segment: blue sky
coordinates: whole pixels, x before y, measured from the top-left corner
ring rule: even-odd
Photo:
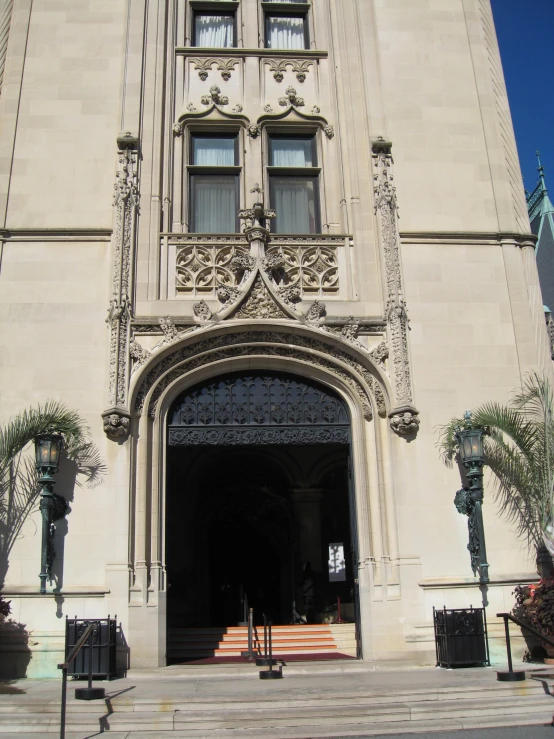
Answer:
[[[536,185],[537,177],[535,151],[539,149],[551,196],[554,195],[554,0],[491,0],[511,108],[522,171],[526,188],[531,191]]]

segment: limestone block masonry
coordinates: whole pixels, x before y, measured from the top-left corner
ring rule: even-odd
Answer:
[[[376,663],[433,664],[432,608],[479,605],[484,597],[470,571],[466,521],[452,505],[459,472],[443,468],[436,446],[436,426],[487,400],[504,402],[527,371],[552,372],[534,253],[489,0],[314,0],[298,3],[234,0],[212,4],[201,0],[17,1],[0,3],[0,421],[52,397],[77,410],[88,423],[103,466],[94,487],[64,458],[55,487],[71,508],[55,536],[56,557],[46,595],[39,596],[40,514],[32,505],[10,547],[0,530],[5,581],[0,586],[24,632],[0,632],[1,674],[53,676],[63,650],[65,616],[116,617],[121,623],[120,659],[136,667],[165,666],[171,586],[166,517],[170,470],[167,427],[173,403],[191,386],[232,373],[272,372],[315,382],[349,409],[348,462],[342,483],[349,501],[353,616],[359,620],[359,657]],[[536,578],[534,560],[498,508],[486,477],[484,515],[491,580],[486,596],[489,623],[496,638],[495,613],[511,609],[513,586]],[[218,157],[195,159],[197,141],[226,142]],[[290,490],[321,489],[311,481],[294,479]],[[218,228],[224,210],[237,227]],[[324,556],[315,561],[318,577],[326,576]],[[272,32],[274,16],[290,31]],[[197,519],[183,523],[183,531],[201,527]],[[277,156],[285,141],[297,147]]]

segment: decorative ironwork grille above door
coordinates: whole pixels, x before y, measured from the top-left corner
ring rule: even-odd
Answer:
[[[348,411],[342,400],[319,385],[298,377],[268,372],[226,375],[195,386],[178,398],[171,409],[168,439],[170,446],[194,445],[280,445],[349,444],[350,428]]]

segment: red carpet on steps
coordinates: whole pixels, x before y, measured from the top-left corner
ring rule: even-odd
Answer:
[[[317,661],[342,660],[352,660],[357,658],[343,654],[334,652],[335,653],[310,653],[309,656],[300,654],[280,655],[274,658],[275,662],[308,662]],[[249,664],[244,658],[239,656],[224,656],[218,657],[215,656],[176,662],[174,661],[170,664],[177,665],[186,665],[221,664]]]

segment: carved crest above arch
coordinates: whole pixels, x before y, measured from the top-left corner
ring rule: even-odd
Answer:
[[[296,96],[296,91],[291,88],[291,93],[287,96],[279,99],[279,105],[281,109],[274,110],[271,105],[266,105],[264,109],[264,114],[257,119],[256,125],[261,129],[269,124],[279,121],[286,121],[294,123],[304,123],[309,122],[319,127],[330,140],[334,135],[334,128],[325,117],[320,114],[320,110],[317,106],[313,106],[311,114],[299,109],[304,105],[304,101]]]
[[[238,104],[227,110],[227,107],[231,104],[227,101],[226,103],[221,102],[222,98],[216,94],[215,100],[213,96],[205,96],[206,100],[210,99],[209,103],[205,103],[206,107],[197,106],[192,102],[188,104],[186,109],[179,115],[173,126],[173,131],[176,136],[180,136],[183,132],[186,124],[192,121],[199,120],[222,121],[234,121],[239,123],[246,128],[250,128],[250,120],[246,115],[242,113],[242,105]],[[220,101],[216,103],[216,99]]]

